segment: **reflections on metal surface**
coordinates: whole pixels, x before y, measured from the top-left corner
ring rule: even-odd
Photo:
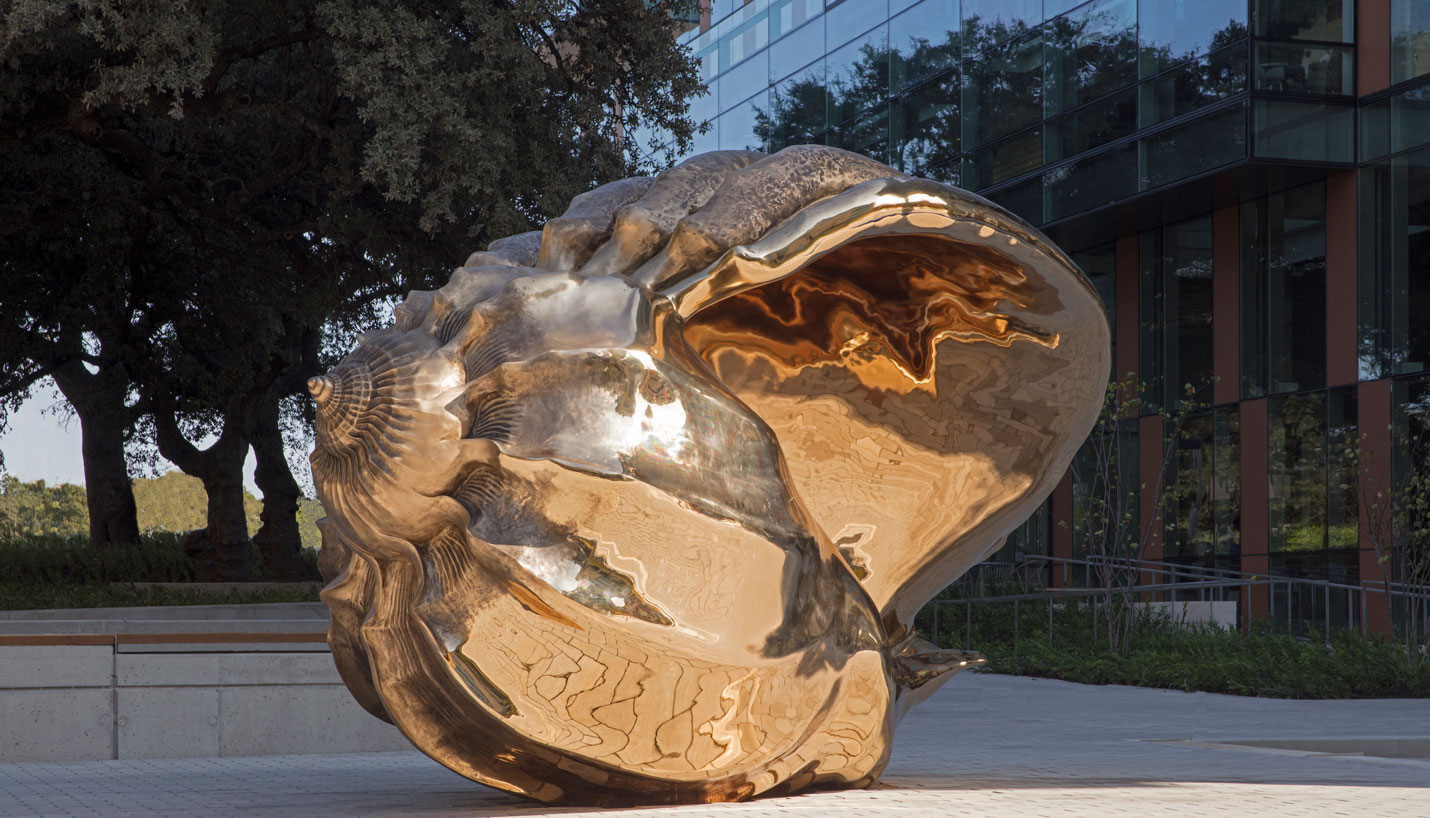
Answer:
[[[885,766],[896,719],[977,655],[940,649],[911,631],[912,616],[935,592],[989,552],[1046,497],[1094,419],[1108,372],[1108,328],[1095,293],[1064,255],[1026,224],[979,198],[829,147],[799,147],[768,157],[749,152],[706,153],[652,179],[625,180],[582,195],[541,233],[508,238],[471,257],[439,291],[411,293],[390,327],[370,334],[330,373],[309,382],[320,416],[312,471],[328,516],[322,524],[331,645],[342,677],[365,709],[396,724],[422,751],[469,778],[546,801],[618,804],[731,800],[816,786],[867,786]]]

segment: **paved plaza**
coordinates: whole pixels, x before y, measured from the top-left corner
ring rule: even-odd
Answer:
[[[1430,700],[1287,701],[1114,687],[1093,687],[1046,680],[963,673],[902,723],[890,767],[876,789],[822,793],[737,804],[637,810],[639,816],[867,816],[871,815],[1072,816],[1236,815],[1241,816],[1430,816],[1430,760],[1423,751],[1430,736]],[[547,808],[470,783],[415,752],[167,760],[0,764],[0,818],[43,816],[112,816],[320,818],[334,816],[443,818],[492,816],[591,815],[610,811]],[[1373,747],[1388,748],[1399,737],[1399,759],[1348,754],[1346,739],[1380,739]],[[1237,747],[1230,741],[1318,739],[1295,750]],[[1307,746],[1330,748],[1336,752],[1307,752]]]

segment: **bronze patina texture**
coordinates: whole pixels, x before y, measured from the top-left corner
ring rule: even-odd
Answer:
[[[345,682],[367,710],[394,723],[425,753],[469,778],[541,800],[615,805],[733,800],[818,786],[868,786],[883,770],[898,717],[977,655],[938,649],[911,630],[919,606],[993,549],[1049,495],[1097,415],[1109,370],[1109,330],[1098,295],[1066,256],[1026,223],[978,197],[833,148],[804,146],[767,156],[751,152],[705,153],[653,178],[624,179],[581,196],[540,232],[507,238],[472,256],[439,291],[411,293],[388,328],[368,334],[332,372],[310,383],[320,419],[312,472],[328,517],[321,523],[332,651]]]

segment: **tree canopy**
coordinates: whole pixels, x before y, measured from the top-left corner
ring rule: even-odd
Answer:
[[[257,540],[267,571],[295,568],[299,490],[284,457],[284,440],[308,419],[302,384],[325,367],[384,300],[429,283],[494,238],[534,228],[585,189],[671,160],[621,135],[660,130],[675,136],[671,151],[685,150],[692,130],[684,100],[701,89],[692,59],[675,44],[674,0],[546,0],[417,2],[408,0],[245,0],[241,2],[10,0],[0,18],[0,314],[0,422],[46,376],[52,377],[80,420],[92,542],[124,542],[138,535],[128,453],[145,444],[203,482],[208,497],[206,527],[190,539],[191,552],[209,556],[219,577],[240,578],[252,571],[241,480],[244,458],[253,449],[265,508]]]

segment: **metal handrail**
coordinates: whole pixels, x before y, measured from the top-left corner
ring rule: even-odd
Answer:
[[[1417,597],[1430,596],[1430,587],[1410,585],[1406,583],[1388,583],[1384,580],[1368,579],[1359,584],[1339,583],[1329,580],[1289,576],[1187,565],[1157,561],[1103,557],[1084,559],[1061,557],[1049,555],[1035,555],[1026,558],[1019,566],[1040,562],[1068,565],[1084,565],[1090,567],[1109,566],[1164,576],[1196,576],[1197,572],[1220,575],[1227,579],[1270,580],[1276,583],[1303,584],[1358,591],[1363,589],[1375,593],[1385,593],[1388,585],[1396,595],[1404,594]],[[1197,588],[1196,583],[1175,583],[1165,586],[1165,590],[1184,590]],[[977,566],[1007,565],[1003,563],[982,562]]]
[[[1063,566],[1064,583],[1068,581],[1068,568],[1074,566],[1131,571],[1173,581],[1111,588],[1067,586],[1026,593],[993,595],[974,593],[957,597],[945,596],[950,591],[955,591],[959,583],[949,586],[932,601],[936,631],[939,606],[964,603],[970,615],[972,602],[1012,602],[1016,608],[1019,602],[1048,600],[1050,624],[1054,600],[1104,596],[1111,592],[1144,595],[1178,595],[1196,591],[1205,598],[1207,590],[1272,587],[1270,614],[1277,619],[1275,586],[1284,586],[1288,592],[1285,608],[1286,624],[1290,626],[1296,597],[1290,591],[1297,588],[1320,590],[1323,599],[1322,614],[1325,635],[1329,640],[1332,618],[1331,613],[1332,591],[1345,591],[1346,620],[1353,628],[1357,622],[1363,635],[1367,632],[1367,598],[1369,594],[1379,594],[1391,600],[1398,598],[1418,608],[1430,598],[1430,587],[1380,580],[1370,580],[1357,584],[1302,577],[1292,577],[1159,561],[1117,558],[1078,558],[1034,555],[1014,564],[985,562],[974,566],[985,570],[992,567],[1018,571],[1034,565],[1041,572],[1042,564]],[[968,591],[972,591],[973,582],[965,582]]]

